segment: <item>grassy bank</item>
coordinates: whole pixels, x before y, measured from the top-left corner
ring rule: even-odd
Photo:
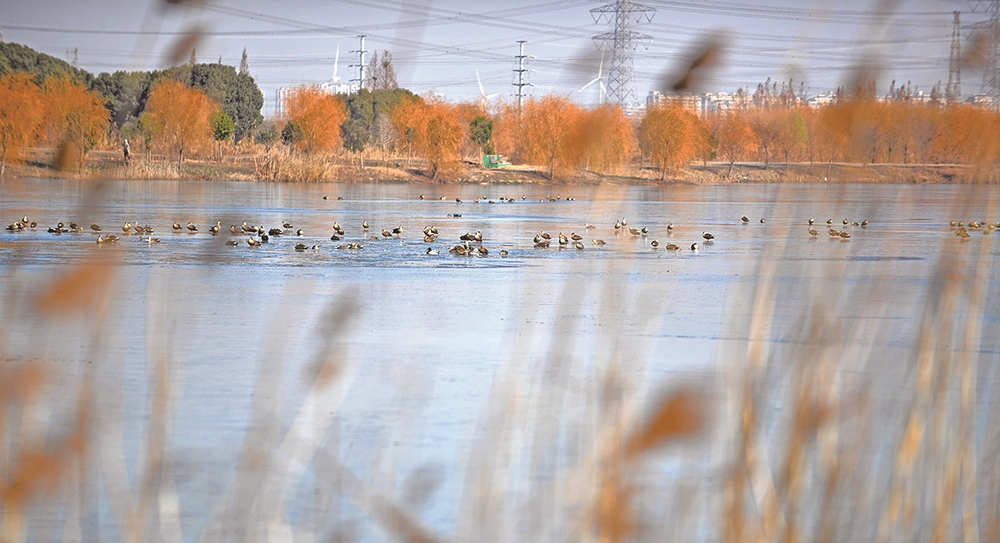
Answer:
[[[586,170],[556,172],[553,180],[548,179],[546,168],[529,165],[516,165],[498,169],[487,169],[474,162],[465,162],[430,179],[420,160],[366,161],[364,168],[348,161],[283,153],[226,156],[220,159],[186,159],[180,168],[176,161],[161,156],[137,157],[127,164],[116,151],[91,151],[84,167],[62,171],[55,167],[55,150],[40,149],[34,151],[26,164],[8,166],[8,175],[15,177],[143,179],[173,179],[251,181],[366,183],[378,182],[401,183],[507,183],[530,184],[535,183],[640,185],[672,183],[688,184],[749,183],[880,183],[893,184],[1000,183],[996,170],[956,164],[939,165],[901,164],[811,163],[771,164],[766,167],[761,163],[737,163],[732,168],[725,162],[696,163],[661,180],[657,171],[649,167],[630,167],[613,175]]]

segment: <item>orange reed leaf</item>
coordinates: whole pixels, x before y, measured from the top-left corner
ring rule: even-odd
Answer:
[[[49,314],[59,314],[75,312],[80,313],[96,310],[105,298],[113,282],[113,266],[104,261],[90,261],[75,266],[61,278],[46,292],[38,298],[38,304],[42,312]]]
[[[704,411],[704,398],[699,394],[689,391],[681,391],[670,396],[663,402],[645,427],[631,437],[625,449],[626,458],[632,458],[648,450],[659,446],[669,439],[687,436],[697,433],[703,427]]]

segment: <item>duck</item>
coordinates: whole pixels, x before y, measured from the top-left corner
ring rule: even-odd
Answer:
[[[693,251],[696,252],[699,250],[699,246],[698,243],[693,243],[690,248],[692,252]]]
[[[849,224],[849,222],[847,218],[844,218],[843,221],[842,221],[845,226]]]
[[[120,238],[115,235],[109,234],[105,236],[105,241],[109,243],[113,243],[118,242]]]
[[[392,233],[385,229],[383,229],[382,232],[381,231],[383,237],[387,238],[391,237]]]
[[[122,230],[125,234],[126,235],[130,235],[131,230],[133,225],[129,222],[127,222],[123,224]],[[62,225],[60,222],[60,229]]]
[[[230,240],[226,240],[225,244],[228,246],[237,246],[239,242],[237,240],[233,239],[228,239]]]
[[[308,247],[306,244],[302,243],[297,243],[295,246],[295,250],[298,251],[305,251]]]
[[[672,243],[668,243],[665,247],[667,250],[676,251],[680,249],[680,247],[676,244]]]
[[[860,226],[864,228],[865,227],[867,227],[869,223],[867,219],[866,219],[861,222]]]
[[[808,230],[809,234],[813,236],[817,236],[819,232],[813,228],[809,228]]]
[[[300,236],[304,236],[304,232],[303,229],[299,229],[296,231],[296,235],[302,237]]]
[[[851,235],[848,231],[844,230],[843,230],[839,232],[839,236],[843,239],[845,240],[851,237]]]
[[[105,241],[102,236],[99,235],[99,236],[96,241],[97,245],[101,245],[105,243]]]
[[[432,235],[428,234],[424,236],[424,241],[427,242],[431,242],[435,241],[435,237]]]
[[[210,228],[210,231],[212,235],[217,235],[221,229],[221,221],[217,221],[215,225]]]
[[[261,243],[266,243],[269,241],[269,237],[267,233],[263,233],[260,235],[261,239]]]
[[[257,240],[253,237],[248,237],[247,242],[248,246],[251,247],[259,247],[261,244],[261,242]]]
[[[745,215],[741,217],[741,221],[745,224],[749,223],[750,219]]]
[[[814,218],[809,218],[808,220],[808,224],[811,225],[815,224],[814,223]]]
[[[440,251],[432,248],[428,247],[425,252],[425,254],[432,256],[436,256],[440,254]]]
[[[953,227],[957,226],[956,225],[956,221],[955,220],[951,220],[950,222],[950,226]]]
[[[100,232],[102,229],[103,228],[99,225],[95,223],[94,223],[90,225],[90,228],[95,232]]]
[[[558,235],[558,242],[560,246],[564,246],[568,244],[569,242],[568,238],[562,233],[560,232]]]
[[[505,249],[501,249],[498,254],[500,255],[498,256],[504,257],[509,255],[509,252]]]
[[[190,222],[187,224],[187,228],[190,233],[194,233],[198,231],[197,227],[194,223]]]
[[[658,247],[659,245],[659,244],[658,240],[655,240],[655,239],[651,241],[651,245],[654,249]]]
[[[550,241],[546,239],[543,238],[534,242],[534,246],[537,248],[548,248],[550,245]]]
[[[290,224],[287,220],[282,222],[282,226],[286,231],[294,227],[292,226],[294,225]]]
[[[595,225],[587,223],[585,223],[584,226],[585,229],[592,229],[596,228]]]
[[[577,241],[574,245],[577,250],[582,250],[585,248],[583,244],[581,242]]]
[[[140,241],[144,241],[148,244],[159,243],[161,239],[157,238],[148,237],[144,238],[140,238]]]
[[[237,235],[240,233],[239,229],[235,224],[231,224],[230,231],[233,236]],[[179,231],[179,228],[176,228],[176,226],[180,226],[175,224],[175,231]]]
[[[392,233],[397,236],[400,236],[403,228],[401,225],[392,230]]]
[[[967,231],[963,228],[960,228],[956,231],[955,235],[960,237],[964,239],[968,239],[969,235]]]
[[[574,241],[581,241],[583,237],[574,233],[571,233],[570,239]]]
[[[616,220],[614,227],[615,230],[620,230],[622,226],[621,221],[622,220]]]
[[[628,229],[630,234],[633,236],[638,236],[640,235],[640,231],[637,229],[630,227]]]
[[[831,225],[833,224],[833,219],[831,218],[826,221],[826,224]]]
[[[644,226],[644,227],[640,229],[640,231],[644,236],[648,234],[649,230],[648,227]]]
[[[595,245],[605,245],[606,243],[604,240],[600,239],[593,239],[592,242]]]
[[[368,220],[364,220],[362,225],[364,230],[368,230],[369,229],[369,225],[367,221]]]
[[[175,233],[176,233],[180,232],[182,228],[180,224],[178,222],[174,222],[172,226],[173,229]]]
[[[715,239],[714,235],[706,231],[703,231],[702,236],[706,241],[711,241]]]
[[[337,241],[341,240],[341,237],[336,234],[333,234],[330,239],[332,240],[330,241]]]
[[[765,218],[761,218],[760,221],[761,224],[765,224],[766,223],[766,219]]]
[[[672,232],[672,231],[674,228],[675,227],[671,224],[673,223],[668,223],[667,228],[668,233]]]
[[[828,233],[831,237],[835,237],[839,236],[839,232],[836,230],[832,228],[831,227],[828,231]]]
[[[477,249],[479,255],[482,256],[486,256],[490,253],[489,252],[485,246],[480,245]]]

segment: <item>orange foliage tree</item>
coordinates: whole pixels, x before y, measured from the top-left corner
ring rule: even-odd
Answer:
[[[729,169],[726,176],[731,174],[735,161],[742,159],[757,151],[756,138],[746,114],[741,110],[729,111],[724,115],[717,115],[712,118],[712,133],[719,143],[720,156],[729,162]]]
[[[457,165],[460,158],[462,142],[466,135],[466,130],[459,120],[459,115],[454,106],[435,98],[418,99],[403,101],[393,109],[390,115],[397,129],[412,145],[414,150],[425,159],[429,178],[436,179],[443,168]]]
[[[83,85],[73,80],[67,75],[48,77],[43,86],[42,91],[46,101],[46,121],[52,138],[64,143],[75,145],[85,158],[87,151],[96,147],[106,133],[109,125],[110,115],[100,94],[89,90]]]
[[[151,90],[145,111],[154,119],[148,125],[158,127],[160,139],[168,146],[176,149],[178,156],[178,167],[182,167],[185,151],[209,147],[214,139],[210,118],[220,107],[203,92],[171,79],[164,79],[157,83]]]
[[[44,118],[43,109],[44,102],[41,91],[31,75],[24,73],[12,73],[0,77],[0,177],[4,174],[7,162],[19,160],[21,149],[37,138],[41,124]]]
[[[583,121],[578,124],[578,146],[583,149],[584,157],[589,168],[599,172],[608,173],[616,172],[630,161],[635,154],[638,146],[635,126],[620,107],[614,105],[606,104],[585,112]]]
[[[521,117],[524,158],[530,162],[545,165],[548,170],[548,179],[553,180],[557,168],[574,168],[581,163],[585,154],[580,145],[580,139],[577,131],[583,118],[584,110],[565,97],[550,94],[540,99],[531,98],[522,106]]]
[[[318,87],[300,87],[287,101],[286,105],[290,122],[298,129],[299,136],[294,143],[301,150],[307,153],[333,151],[343,144],[341,127],[348,116],[346,106],[341,98],[322,92]]]
[[[494,119],[493,142],[496,152],[506,155],[516,160],[522,160],[523,142],[521,136],[523,132],[523,121],[520,109],[514,104],[502,101],[498,108],[498,112]]]
[[[675,172],[683,166],[702,154],[710,144],[707,127],[697,116],[684,108],[681,104],[674,102],[648,109],[639,126],[639,137],[643,146],[660,172],[660,180],[664,179],[668,169]]]

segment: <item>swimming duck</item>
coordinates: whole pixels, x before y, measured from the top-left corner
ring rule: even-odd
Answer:
[[[508,251],[504,249],[501,249],[498,254],[503,257],[504,256],[508,256]]]
[[[239,242],[237,240],[233,239],[228,239],[230,240],[226,240],[225,244],[228,246],[234,246],[238,245]]]
[[[425,254],[433,256],[439,255],[440,254],[439,250],[434,249],[430,247],[429,246],[426,250]]]
[[[298,251],[305,251],[308,247],[306,244],[302,243],[297,243],[295,246],[295,250]]]

